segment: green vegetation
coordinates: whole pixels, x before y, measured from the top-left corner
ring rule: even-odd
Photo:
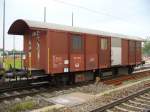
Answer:
[[[143,54],[147,56],[150,56],[150,38],[149,38],[147,39],[146,40],[144,43],[143,48]]]
[[[14,66],[14,52],[15,54],[15,68],[21,68],[21,56],[25,55],[24,54],[23,51],[19,51],[13,50],[9,51],[5,50],[4,55],[4,61],[5,59],[4,67],[6,70],[10,68],[10,64],[13,68]],[[0,65],[4,65],[2,64],[3,60],[2,62],[3,58],[3,49],[0,48]]]
[[[10,107],[9,112],[19,112],[32,109],[33,108],[36,106],[36,102],[32,101],[27,101],[19,103],[18,103]]]
[[[11,64],[13,68],[14,66],[14,59],[10,57],[11,58],[5,58],[5,68],[6,70],[10,68],[10,64]],[[21,68],[21,59],[20,58],[16,58],[15,61],[15,68]],[[23,63],[23,62],[22,61],[22,63]]]

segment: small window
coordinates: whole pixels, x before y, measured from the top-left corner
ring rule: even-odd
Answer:
[[[107,49],[108,44],[107,39],[101,39],[101,49]]]
[[[73,50],[78,50],[82,49],[83,43],[83,41],[80,35],[73,35],[72,38],[72,46]]]

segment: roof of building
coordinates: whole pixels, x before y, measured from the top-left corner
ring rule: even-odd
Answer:
[[[129,39],[143,41],[143,39],[141,37],[133,36],[126,35],[114,33],[108,32],[97,30],[90,29],[86,28],[73,27],[71,26],[63,25],[52,23],[47,23],[36,21],[34,21],[28,20],[19,19],[15,21],[10,27],[8,31],[8,34],[20,35],[24,35],[24,34],[26,31],[27,30],[33,29],[42,30],[52,29],[66,31],[80,33],[84,33],[98,35],[111,37],[115,37]]]

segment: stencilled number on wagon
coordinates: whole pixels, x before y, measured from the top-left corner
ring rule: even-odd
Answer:
[[[74,60],[81,60],[81,57],[73,57]]]
[[[63,65],[63,61],[62,57],[56,56],[54,54],[53,59],[53,67],[55,68],[59,67]]]
[[[95,58],[90,58],[89,60],[90,62],[94,62],[95,60]]]

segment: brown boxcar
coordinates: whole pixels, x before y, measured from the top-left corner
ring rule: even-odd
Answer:
[[[136,41],[136,64],[140,64],[142,60],[141,59],[141,53],[142,55],[141,50],[141,42],[140,41]]]
[[[71,72],[76,71],[83,71],[85,70],[84,61],[84,48],[85,50],[84,43],[84,39],[83,35],[79,34],[71,34],[69,35],[70,39],[70,47],[69,45],[70,51],[69,55],[70,59],[69,58],[70,66],[70,70]]]
[[[29,67],[29,57],[28,53],[29,49],[29,34],[25,33],[24,36],[23,41],[24,41],[23,45],[24,43],[23,50],[25,54],[24,66]]]
[[[80,74],[78,78],[84,81],[83,73],[80,72],[87,71],[94,74],[98,74],[100,70],[105,70],[105,68],[111,70],[115,66],[117,70],[117,67],[127,66],[129,68],[133,68],[137,64],[141,64],[141,41],[137,39],[130,40],[132,37],[128,38],[128,36],[106,32],[74,27],[68,26],[55,24],[51,24],[33,21],[23,20],[16,20],[11,26],[8,33],[16,35],[24,35],[24,50],[26,54],[25,65],[30,68],[44,69],[47,74],[54,74],[68,72],[75,72],[70,74]],[[115,53],[111,52],[111,47],[116,47],[113,42],[114,38],[119,38],[119,50]],[[118,55],[119,53],[119,64],[113,65],[111,61],[113,61],[112,57],[114,56],[116,60]],[[95,72],[92,71],[96,68]],[[112,40],[112,46],[110,45]],[[120,41],[122,38],[122,42]]]
[[[67,35],[68,36],[66,32],[54,31],[49,31],[49,35],[48,36],[49,39],[48,42],[49,40],[48,44],[48,48],[46,48],[50,51],[48,51],[49,59],[47,59],[47,62],[49,62],[49,72],[53,74],[55,73],[59,73],[68,72],[68,64],[69,66],[68,59],[68,39]]]
[[[26,54],[25,64],[27,65],[24,65],[30,68],[38,68],[37,64],[37,60],[36,45],[36,38],[32,36],[32,31],[28,33],[24,36],[24,43],[25,41],[24,46],[24,50]]]
[[[135,50],[136,46],[136,42],[133,40],[129,40],[129,65],[135,65],[136,63],[136,48]]]
[[[47,43],[47,37],[46,39],[47,32],[43,31],[41,31],[40,34],[39,43],[40,41],[40,47],[39,45],[40,49],[39,53],[40,51],[39,60],[40,62],[38,64],[39,68],[38,69],[48,70],[46,69],[47,67],[47,60],[46,55],[47,57],[47,51],[46,53],[47,49],[46,51],[47,45],[46,41]],[[38,61],[38,60],[37,59],[37,61]]]
[[[46,60],[44,56],[46,55],[45,48],[45,44],[43,43],[46,43],[46,35],[45,37],[46,33],[44,32],[40,32],[40,36],[39,40],[36,36],[37,34],[37,32],[33,30],[32,31],[25,34],[24,39],[24,51],[26,55],[26,59],[24,61],[25,66],[30,67],[28,68],[44,69],[45,69],[46,65]]]
[[[111,57],[110,53],[111,45],[111,38],[109,37],[99,37],[101,38],[97,37],[99,38],[98,42],[99,40],[99,52],[98,50],[99,54],[99,68],[102,68],[100,69],[105,68],[109,68],[111,64]]]
[[[122,39],[122,51],[121,49],[122,55],[122,65],[128,65],[129,59],[128,61],[129,57],[129,48],[128,44],[129,46],[128,41],[127,39]]]
[[[93,70],[98,68],[98,44],[97,40],[98,40],[97,36],[93,35],[86,35],[85,42],[85,54],[86,62],[85,60],[86,64],[85,62],[86,66],[85,64],[86,70]]]

